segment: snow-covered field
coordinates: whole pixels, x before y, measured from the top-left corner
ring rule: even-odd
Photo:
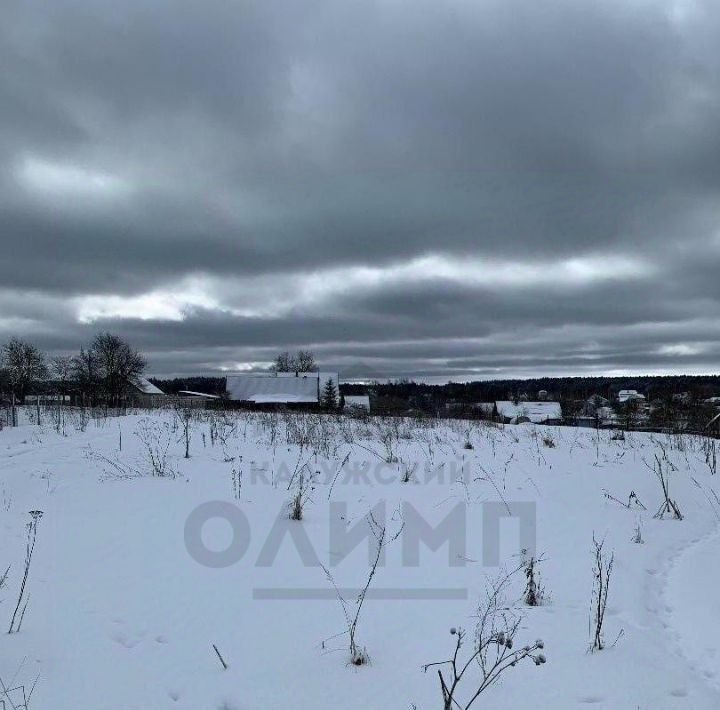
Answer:
[[[220,419],[202,413],[190,426],[190,458],[186,458],[181,426],[168,411],[89,421],[85,430],[70,418],[59,434],[48,411],[39,427],[30,423],[0,431],[0,574],[10,565],[9,581],[0,592],[0,677],[7,687],[35,685],[30,710],[174,710],[443,708],[436,667],[423,673],[422,665],[450,658],[455,646],[450,626],[468,630],[462,658],[472,651],[474,625],[488,585],[523,562],[518,519],[500,520],[500,566],[493,566],[486,518],[502,510],[534,512],[533,536],[546,600],[536,608],[523,605],[524,571],[511,576],[505,600],[521,620],[515,648],[543,639],[547,664],[521,663],[506,672],[472,707],[541,708],[720,708],[720,476],[713,476],[702,439],[640,434],[613,441],[610,432],[522,425],[503,428],[459,421],[357,420],[301,415],[246,414]],[[359,534],[353,551],[342,532],[362,531],[370,509],[386,530],[383,564],[377,568],[359,618],[356,636],[369,655],[370,665],[350,666],[344,614],[320,561],[340,589],[364,587],[376,540]],[[590,653],[589,624],[593,577],[593,535],[614,558],[604,629],[606,649]],[[20,633],[6,634],[18,598],[26,549],[26,527],[32,510],[43,510],[26,589],[27,608]],[[419,564],[414,565],[411,538],[423,525],[436,526],[450,514],[460,524],[448,529],[451,540],[433,549],[421,542]],[[669,475],[670,495],[683,514],[683,520],[653,518],[664,498],[654,470],[658,462]],[[311,481],[301,521],[287,521],[288,502],[301,479]],[[459,687],[460,703],[472,697],[480,670],[473,668]],[[167,476],[153,476],[149,450],[159,457],[168,444]],[[228,548],[241,558],[231,564],[211,567],[212,551]],[[185,523],[207,511],[201,538]],[[235,539],[223,514],[238,522]],[[19,707],[17,690],[4,704]],[[230,667],[224,671],[213,644]],[[633,542],[639,524],[643,543]]]

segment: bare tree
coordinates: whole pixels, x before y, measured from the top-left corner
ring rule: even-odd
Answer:
[[[300,350],[293,354],[287,351],[282,352],[277,356],[271,370],[277,372],[316,372],[318,369],[314,355],[311,351],[305,350]]]
[[[147,365],[146,359],[125,341],[119,337],[110,333],[100,333],[94,339],[91,345],[91,349],[96,365],[104,395],[109,403],[117,406],[127,391],[129,386],[141,376]]]
[[[0,354],[0,359],[6,384],[10,392],[12,405],[12,420],[13,426],[17,426],[17,413],[15,405],[18,400],[22,402],[33,383],[46,377],[48,372],[44,354],[35,346],[31,344],[13,337],[9,342],[4,345]]]
[[[2,347],[2,363],[11,392],[18,400],[22,401],[33,383],[46,377],[48,372],[44,354],[34,345],[16,338],[12,339]]]
[[[72,376],[78,387],[81,393],[84,404],[94,405],[98,396],[100,385],[100,372],[98,359],[93,349],[86,350],[81,348],[80,353],[72,358]]]
[[[50,371],[57,384],[58,393],[62,399],[67,395],[73,375],[73,358],[69,356],[57,356],[51,359],[50,366]]]
[[[311,351],[305,350],[299,350],[295,356],[295,366],[297,372],[314,372],[318,370],[314,355]]]
[[[632,398],[622,404],[620,414],[621,420],[626,430],[634,429],[639,423],[641,419],[641,413],[638,399]]]
[[[288,372],[293,371],[294,361],[293,363],[294,358],[288,351],[284,351],[277,356],[272,367],[273,371],[278,372]]]

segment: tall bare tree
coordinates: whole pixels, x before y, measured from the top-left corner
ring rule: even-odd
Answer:
[[[294,360],[293,356],[288,351],[284,351],[277,356],[271,370],[278,372],[288,372],[293,371],[294,364],[293,360]]]
[[[287,351],[282,352],[277,356],[271,370],[277,372],[314,372],[318,370],[314,354],[308,350],[300,350],[293,354]]]
[[[118,405],[132,383],[137,381],[141,376],[147,365],[146,359],[119,336],[107,332],[96,335],[90,348],[96,364],[102,390],[108,402],[113,405]]]
[[[73,358],[69,356],[56,356],[51,359],[50,366],[50,370],[52,377],[56,380],[57,394],[63,399],[68,393],[70,389],[70,384],[73,377]]]
[[[295,356],[295,367],[297,372],[314,372],[318,370],[314,354],[308,350],[299,350]]]
[[[87,350],[81,348],[80,353],[76,355],[72,358],[72,377],[80,391],[82,397],[83,403],[93,405],[96,403],[100,386],[100,371],[99,366],[95,352],[91,349]]]
[[[0,352],[0,370],[2,370],[2,384],[9,391],[12,404],[12,423],[14,427],[18,424],[16,405],[17,401],[23,401],[29,389],[33,383],[47,377],[47,368],[44,354],[35,346],[17,338],[13,338],[5,344]]]
[[[13,338],[2,347],[2,364],[10,392],[16,399],[22,401],[33,383],[46,377],[48,372],[44,354],[34,345],[17,338]]]

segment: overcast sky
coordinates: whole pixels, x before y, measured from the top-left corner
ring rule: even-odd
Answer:
[[[490,377],[629,372],[717,372],[720,359],[720,3],[715,0],[355,0],[157,0],[3,0],[0,33],[0,342],[15,334],[51,351],[75,351],[99,329],[120,333],[148,355],[152,375],[195,374],[265,367],[279,349],[311,347],[321,363],[349,376]]]

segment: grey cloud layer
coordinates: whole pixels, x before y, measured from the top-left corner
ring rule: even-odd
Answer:
[[[74,349],[99,326],[125,333],[151,354],[151,369],[161,375],[266,361],[278,347],[313,345],[326,363],[381,374],[531,374],[535,371],[716,370],[720,293],[720,6],[710,0],[598,0],[407,2],[138,2],[114,4],[72,0],[51,4],[9,0],[0,29],[0,241],[0,339],[18,331],[52,349]],[[192,276],[212,280],[216,306],[188,303],[184,320],[107,318],[81,324],[78,317],[83,296],[135,297],[155,290],[172,292]],[[395,281],[393,269],[428,254],[491,264],[547,265],[549,283],[489,283],[442,273]],[[648,265],[648,272],[554,283],[552,271],[572,259],[591,259],[603,254]],[[292,289],[354,266],[380,269],[380,277],[310,299]],[[260,279],[269,307],[280,292],[286,306],[243,316],[243,291]]]

